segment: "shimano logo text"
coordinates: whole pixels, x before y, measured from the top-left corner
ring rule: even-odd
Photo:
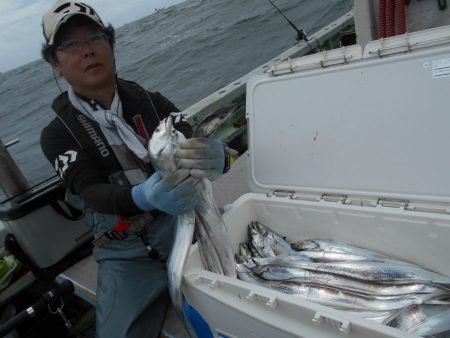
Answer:
[[[110,153],[109,151],[102,140],[97,134],[95,130],[88,120],[87,120],[85,116],[81,115],[77,115],[77,117],[80,122],[85,129],[88,134],[97,147],[102,157],[107,157]]]

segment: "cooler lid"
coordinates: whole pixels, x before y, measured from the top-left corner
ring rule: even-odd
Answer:
[[[269,73],[250,79],[247,85],[247,107],[249,150],[249,177],[252,190],[262,192],[281,190],[320,194],[326,193],[449,203],[450,197],[450,44],[430,47],[403,54],[379,58],[371,58],[326,68],[308,69],[275,77]],[[301,64],[301,58],[296,61]]]

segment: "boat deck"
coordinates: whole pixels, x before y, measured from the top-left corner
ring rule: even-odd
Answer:
[[[244,193],[250,192],[247,182],[247,154],[244,154],[233,164],[228,172],[213,182],[213,189],[215,200],[219,208],[226,208],[226,205],[231,203]],[[57,278],[58,282],[68,279],[72,281],[75,287],[75,294],[85,301],[94,306],[96,305],[97,264],[91,255],[80,261],[62,273]],[[170,306],[163,329],[163,337],[176,338],[183,338],[188,337],[181,322],[178,318],[173,307]]]

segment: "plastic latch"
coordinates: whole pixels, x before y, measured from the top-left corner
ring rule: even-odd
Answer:
[[[397,208],[406,209],[408,206],[409,202],[408,200],[394,199],[380,198],[378,201],[378,205],[383,206],[381,207]]]
[[[345,203],[346,199],[347,199],[347,195],[335,194],[330,194],[324,193],[322,196],[322,200],[329,202],[344,203]]]
[[[211,289],[215,289],[219,287],[220,285],[220,284],[219,280],[215,279],[211,279],[203,276],[198,276],[194,279],[194,283],[198,285],[201,284],[205,284]]]
[[[324,324],[338,328],[339,331],[346,335],[350,332],[351,328],[351,324],[350,320],[342,319],[335,316],[329,314],[325,315],[319,312],[316,312],[316,313],[312,319],[312,321],[316,323],[317,324]]]
[[[275,308],[278,304],[277,299],[275,296],[271,297],[266,296],[255,292],[254,291],[250,291],[246,298],[248,301],[256,303],[261,303],[271,308]]]
[[[287,198],[292,198],[293,194],[294,196],[295,191],[288,191],[276,190],[271,193],[267,193],[267,197],[272,197],[272,196],[276,197]]]

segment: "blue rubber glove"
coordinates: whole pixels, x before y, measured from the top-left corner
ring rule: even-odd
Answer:
[[[225,162],[225,156],[223,146],[221,142],[214,138],[197,137],[186,140],[184,143],[181,143],[179,148],[175,155],[178,167],[180,168],[191,169],[190,176],[201,178],[205,177],[211,179],[213,179],[223,173]]]
[[[132,198],[134,203],[141,209],[145,211],[149,211],[157,209],[172,215],[178,215],[193,210],[196,204],[197,194],[196,184],[199,180],[189,176],[189,170],[185,169],[180,169],[163,179],[159,173],[155,173],[144,182],[132,188]]]

